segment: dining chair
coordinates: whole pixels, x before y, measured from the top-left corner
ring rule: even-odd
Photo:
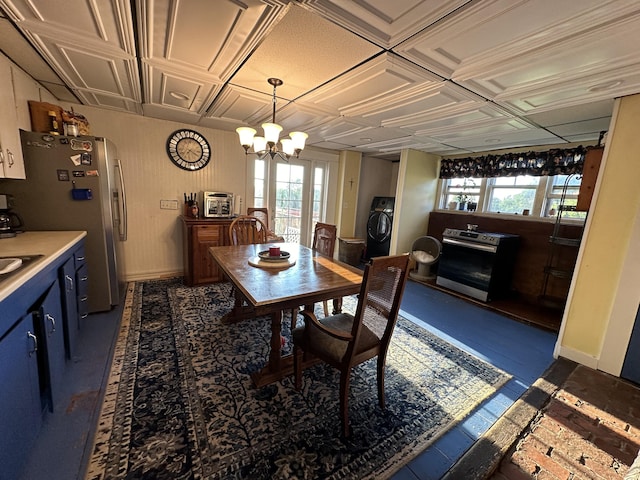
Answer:
[[[300,390],[302,386],[302,368],[303,358],[317,358],[340,370],[339,402],[343,436],[349,437],[351,432],[348,417],[348,406],[351,371],[355,366],[377,356],[377,377],[378,399],[381,408],[385,409],[384,382],[385,366],[387,351],[397,318],[408,272],[409,256],[405,254],[396,256],[375,257],[366,265],[355,314],[339,313],[319,320],[312,311],[303,310],[304,325],[293,330],[295,389]]]
[[[247,216],[253,216],[261,220],[265,225],[268,231],[269,227],[269,221],[268,208],[260,207],[247,207]]]
[[[337,229],[336,225],[319,222],[317,222],[315,226],[312,246],[312,250],[316,251],[321,254],[332,258],[334,254],[335,246],[337,235]],[[298,309],[293,309],[291,316],[291,331],[295,328],[297,323]],[[328,302],[327,300],[323,301],[324,316],[327,317],[329,315]]]
[[[267,227],[261,220],[253,216],[241,215],[232,221],[229,227],[229,239],[231,245],[242,245],[266,243],[267,241]]]

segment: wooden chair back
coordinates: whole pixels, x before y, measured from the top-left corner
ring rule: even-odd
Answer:
[[[337,232],[337,228],[335,225],[317,222],[314,231],[312,249],[317,251],[322,254],[329,257],[333,257],[334,253]]]
[[[396,321],[409,269],[409,254],[395,256],[375,257],[366,265],[356,311],[354,315],[341,313],[318,320],[314,314],[305,310],[301,312],[305,321],[304,327],[297,328],[294,332],[294,364],[296,389],[301,388],[302,366],[303,351],[317,357],[341,371],[340,388],[340,410],[344,436],[349,437],[348,408],[350,374],[353,367],[365,361],[377,356],[377,380],[379,404],[382,409],[385,405],[384,392],[384,372],[387,352]]]
[[[242,215],[233,220],[229,227],[229,239],[231,245],[242,245],[266,243],[267,241],[267,227],[261,220],[255,217],[246,215]]]
[[[259,207],[247,207],[247,216],[253,216],[261,220],[269,230],[269,217],[267,208]]]

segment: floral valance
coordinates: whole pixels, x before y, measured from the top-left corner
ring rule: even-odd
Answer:
[[[554,149],[543,152],[509,153],[497,155],[489,155],[456,159],[441,159],[440,178],[461,178],[508,177],[521,175],[542,176],[565,175],[582,172],[586,152],[586,148],[581,146],[571,149]]]

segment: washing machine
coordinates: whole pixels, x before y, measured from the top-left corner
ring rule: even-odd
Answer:
[[[395,197],[374,197],[371,207],[367,223],[367,232],[366,255],[367,258],[389,255],[392,228]]]

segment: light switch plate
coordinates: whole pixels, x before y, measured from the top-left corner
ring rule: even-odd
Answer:
[[[160,209],[164,209],[177,210],[178,208],[178,201],[176,200],[160,200]]]

